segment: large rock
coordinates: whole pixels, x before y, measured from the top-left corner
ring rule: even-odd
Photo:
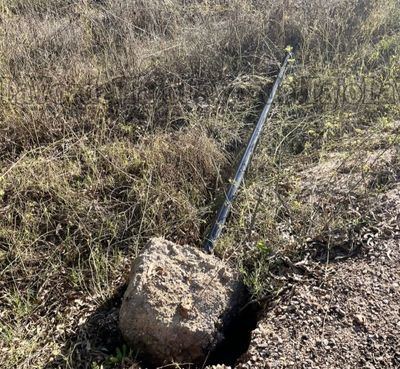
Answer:
[[[172,362],[202,362],[206,356],[223,338],[223,330],[240,308],[244,297],[244,289],[237,273],[225,263],[214,256],[206,254],[188,245],[180,246],[163,239],[152,239],[133,264],[129,285],[123,299],[120,315],[120,329],[127,343],[141,351],[153,364],[160,365]]]

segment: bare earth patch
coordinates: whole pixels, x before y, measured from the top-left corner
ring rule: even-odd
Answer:
[[[309,272],[307,277],[300,275],[296,277],[302,281],[293,285],[290,293],[275,304],[253,333],[252,341],[248,352],[242,359],[237,368],[338,368],[342,369],[347,368],[400,368],[400,263],[400,185],[398,184],[380,196],[376,205],[380,210],[378,216],[380,222],[376,228],[366,235],[368,248],[364,255],[338,262],[323,264],[308,260],[306,267]]]

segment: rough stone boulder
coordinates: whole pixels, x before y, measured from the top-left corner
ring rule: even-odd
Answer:
[[[181,246],[162,239],[152,239],[133,264],[129,284],[123,300],[120,312],[120,329],[127,343],[139,351],[154,364],[159,365],[171,362],[202,363],[207,354],[223,339],[223,331],[243,304],[244,288],[237,273],[224,262],[214,256],[205,254],[200,250],[187,245]]]

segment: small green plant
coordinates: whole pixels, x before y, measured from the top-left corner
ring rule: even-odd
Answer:
[[[267,256],[272,252],[272,248],[268,246],[264,240],[261,240],[256,243],[256,247],[262,254]]]
[[[115,354],[108,357],[106,363],[106,364],[115,366],[119,364],[122,364],[126,359],[131,357],[132,355],[132,350],[127,348],[125,344],[121,346],[123,347],[118,347]]]

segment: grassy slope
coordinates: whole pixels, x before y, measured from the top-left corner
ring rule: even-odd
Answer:
[[[317,205],[306,206],[296,191],[295,177],[298,169],[321,160],[332,151],[343,151],[342,138],[387,133],[387,140],[381,138],[379,145],[398,146],[397,130],[391,124],[398,116],[398,107],[392,104],[328,106],[319,102],[307,106],[299,99],[283,99],[304,74],[324,79],[345,75],[351,78],[373,75],[396,80],[399,75],[399,6],[397,1],[340,0],[329,5],[322,1],[240,1],[226,2],[140,1],[111,1],[5,0],[0,5],[0,73],[2,77],[0,107],[0,333],[1,367],[43,367],[57,357],[54,365],[90,366],[92,362],[103,362],[108,355],[87,347],[83,357],[80,352],[86,338],[79,334],[75,340],[70,340],[88,316],[122,285],[132,258],[148,237],[155,235],[198,245],[212,216],[215,201],[265,98],[264,86],[269,85],[288,44],[297,47],[296,64],[281,94],[280,107],[261,144],[227,231],[217,248],[222,254],[235,255],[256,295],[263,296],[277,289],[265,273],[271,254],[296,256],[305,248],[307,239],[354,223],[354,217],[338,204],[327,218]],[[366,139],[349,148],[348,152],[366,150]]]

